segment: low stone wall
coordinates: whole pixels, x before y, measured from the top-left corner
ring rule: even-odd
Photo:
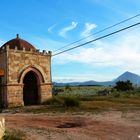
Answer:
[[[0,118],[0,140],[2,140],[3,137],[5,133],[5,119],[4,118]]]

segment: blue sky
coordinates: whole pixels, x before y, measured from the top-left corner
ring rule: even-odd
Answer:
[[[21,38],[24,39],[32,44],[37,48],[41,50],[50,50],[53,52],[59,48],[64,46],[70,43],[95,33],[96,32],[120,21],[140,13],[140,0],[71,0],[0,0],[0,5],[1,9],[0,16],[0,45],[15,37],[16,34],[19,33]],[[87,45],[69,52],[53,57],[52,58],[52,73],[53,81],[65,82],[72,81],[80,81],[93,80],[102,81],[111,80],[126,71],[130,71],[140,75],[140,26],[136,27],[110,37]],[[97,35],[93,35],[77,44],[80,44],[95,38],[101,36],[129,25],[140,21],[140,17],[137,18]]]

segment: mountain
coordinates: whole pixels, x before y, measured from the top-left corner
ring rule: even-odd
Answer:
[[[83,86],[85,86],[90,85],[88,86],[93,85],[95,85],[99,82],[94,81],[90,80],[92,81],[79,82],[74,82],[64,83],[60,83],[54,82],[54,85],[57,86],[64,86],[68,85],[73,86],[80,86],[78,85]]]
[[[114,84],[118,81],[125,81],[129,80],[135,85],[140,85],[140,76],[138,75],[127,71],[127,72],[124,73],[116,78],[115,80],[102,82],[93,81],[93,80],[82,82],[74,82],[64,83],[60,83],[54,82],[54,86],[64,86],[68,85],[73,86],[86,86],[99,85],[103,86],[116,85]]]
[[[138,75],[127,71],[127,72],[124,73],[114,80],[115,82],[119,81],[123,81],[130,80],[133,84],[138,85],[140,85],[140,76]]]

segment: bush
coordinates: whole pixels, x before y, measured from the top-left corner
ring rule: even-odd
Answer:
[[[48,100],[42,104],[51,105],[55,105],[67,107],[78,107],[80,104],[79,100],[77,98],[73,97],[57,96],[59,97],[53,97]]]
[[[72,90],[70,86],[70,85],[67,84],[65,87],[65,90],[68,92],[72,91]]]
[[[51,105],[62,105],[63,103],[63,101],[58,97],[53,97],[49,99],[45,102],[42,104]]]
[[[114,88],[118,90],[116,91],[126,91],[133,90],[134,89],[132,83],[128,80],[126,81],[120,81],[116,82],[116,86]]]
[[[6,132],[4,138],[3,136],[3,140],[24,140],[25,138],[25,137],[24,133],[18,130],[19,131],[15,130],[11,132]]]
[[[113,97],[117,98],[120,97],[120,93],[116,92],[114,92],[113,95]]]
[[[79,107],[80,103],[78,99],[71,97],[65,97],[64,100],[64,104],[63,105],[67,107]]]
[[[124,98],[129,98],[130,97],[130,93],[123,93],[122,96]]]
[[[58,95],[59,93],[63,93],[64,91],[64,89],[58,88],[53,88],[53,95]]]
[[[97,92],[97,95],[101,96],[105,96],[109,94],[111,92],[107,89],[103,89],[105,90],[101,90]]]

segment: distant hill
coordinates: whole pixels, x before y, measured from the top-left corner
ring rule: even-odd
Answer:
[[[138,85],[140,85],[140,76],[138,75],[127,71],[127,72],[124,73],[114,80],[115,82],[119,81],[123,81],[130,80],[133,84]]]
[[[140,85],[140,76],[138,75],[127,71],[127,72],[124,73],[116,78],[115,80],[102,82],[98,82],[93,80],[82,82],[74,82],[64,83],[60,83],[54,82],[54,86],[66,86],[67,84],[71,86],[86,86],[99,85],[103,86],[116,85],[114,84],[118,81],[125,81],[129,80],[135,85]]]

